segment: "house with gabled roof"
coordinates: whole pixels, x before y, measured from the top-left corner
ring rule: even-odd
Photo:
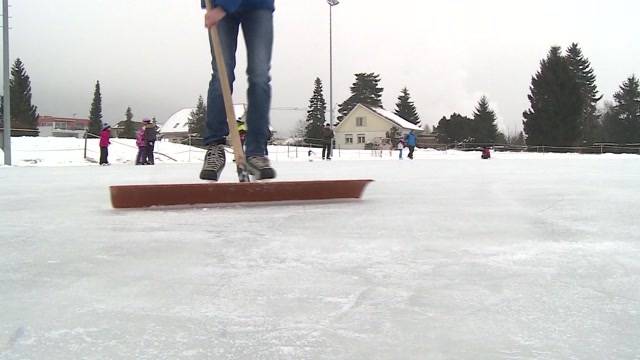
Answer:
[[[386,134],[392,127],[396,127],[403,136],[411,131],[420,132],[424,130],[419,126],[415,125],[410,122],[387,110],[368,106],[359,103],[334,129],[336,146],[343,149],[364,149],[366,144],[370,143],[375,144],[381,144],[387,138]]]
[[[186,108],[178,111],[169,117],[169,119],[161,126],[160,131],[162,138],[174,142],[180,142],[189,137],[189,121],[190,115],[194,108]],[[234,109],[237,121],[244,122],[246,117],[246,104],[234,104]]]

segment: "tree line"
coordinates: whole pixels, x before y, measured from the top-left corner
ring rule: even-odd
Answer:
[[[604,142],[627,144],[640,142],[640,85],[637,77],[632,75],[625,80],[613,96],[614,103],[605,103],[602,109],[598,109],[598,104],[604,97],[598,93],[595,71],[577,43],[572,43],[563,55],[561,47],[551,47],[547,57],[540,62],[540,70],[532,77],[529,96],[530,108],[523,112],[523,131],[515,135],[501,133],[497,126],[497,117],[485,95],[480,98],[471,118],[457,113],[442,117],[433,129],[439,143],[479,143],[486,144],[505,143],[536,146],[540,145],[557,146],[587,146]],[[351,95],[338,106],[337,124],[359,103],[373,107],[384,108],[381,102],[383,90],[379,85],[381,75],[373,73],[355,73],[355,80],[350,88]],[[307,139],[319,138],[320,131],[326,120],[326,102],[323,95],[321,79],[316,78],[312,95],[310,99],[304,128],[299,133]],[[416,125],[422,124],[411,96],[405,86],[401,91],[394,113]]]
[[[38,119],[39,115],[36,107],[32,102],[32,94],[31,81],[24,64],[20,58],[17,58],[11,67],[10,82],[10,103],[11,129],[11,136],[39,136],[38,123]],[[100,82],[96,80],[92,101],[89,112],[89,120],[88,132],[95,135],[99,134],[102,128],[103,123],[102,106],[102,97],[101,93]],[[121,128],[119,133],[119,137],[124,138],[135,138],[136,124],[133,120],[133,113],[131,107],[127,107],[124,116],[124,120],[120,122]],[[0,122],[4,121],[3,117],[4,113],[4,95],[0,99]]]
[[[606,142],[627,144],[640,142],[640,80],[634,75],[629,76],[613,95],[613,102],[605,102],[599,109],[598,105],[603,97],[597,89],[595,72],[579,45],[573,42],[564,53],[561,48],[553,45],[545,58],[541,60],[539,69],[531,80],[528,98],[531,107],[523,112],[523,132],[510,140],[498,130],[496,113],[489,107],[489,99],[482,95],[471,118],[456,112],[447,117],[442,117],[434,127],[434,131],[440,143],[502,143],[513,142],[536,146],[587,146],[600,142]],[[23,63],[18,57],[12,67],[10,83],[12,136],[38,136],[37,107],[32,103],[31,82]],[[350,96],[338,105],[336,124],[340,123],[357,104],[380,108],[384,108],[381,100],[384,89],[380,86],[380,74],[363,72],[354,74],[355,79],[350,88]],[[327,107],[321,79],[316,77],[301,135],[308,139],[319,139],[321,129],[327,121],[326,117]],[[408,88],[404,87],[400,91],[393,113],[420,127],[422,122]],[[89,113],[89,133],[98,134],[103,122],[100,83],[97,80]],[[203,99],[199,97],[197,105],[189,120],[189,131],[194,134],[203,135],[206,109]],[[136,137],[132,109],[127,107],[120,137]]]

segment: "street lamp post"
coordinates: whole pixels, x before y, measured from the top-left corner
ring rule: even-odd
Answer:
[[[330,43],[330,77],[329,86],[330,100],[329,98],[330,106],[330,128],[333,132],[334,115],[333,106],[333,66],[332,43],[332,8],[339,4],[339,0],[327,0],[329,6],[330,12],[329,16],[330,22],[329,20],[330,29],[329,33]]]
[[[4,89],[3,117],[4,127],[4,145],[3,149],[4,153],[4,161],[5,165],[11,165],[11,132],[10,109],[10,93],[9,70],[9,27],[8,4],[8,0],[3,0],[3,67]]]

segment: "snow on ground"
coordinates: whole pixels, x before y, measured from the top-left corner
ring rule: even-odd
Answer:
[[[191,150],[191,163],[180,146],[161,143],[159,149],[178,161],[160,160],[157,166],[133,166],[129,162],[136,150],[113,150],[112,167],[56,165],[83,164],[82,151],[51,140],[29,140],[30,144],[16,139],[13,156],[24,166],[33,158],[39,166],[0,167],[0,249],[0,359],[572,359],[636,359],[640,357],[640,208],[640,155],[495,154],[491,161],[481,161],[478,153],[419,151],[415,161],[371,157],[371,152],[344,152],[332,162],[307,161],[306,152],[296,159],[287,148],[271,148],[274,164],[281,180],[374,178],[362,200],[279,205],[269,204],[116,211],[109,207],[108,184],[195,182],[200,166],[197,150]],[[222,180],[236,181],[231,162]]]

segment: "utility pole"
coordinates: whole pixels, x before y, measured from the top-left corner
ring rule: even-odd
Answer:
[[[3,0],[3,69],[4,93],[3,102],[4,140],[4,161],[5,165],[11,165],[11,132],[10,99],[10,83],[9,76],[10,72],[9,55],[9,27],[8,4],[8,0]]]
[[[329,88],[330,97],[329,101],[330,103],[330,107],[329,122],[331,131],[333,134],[334,127],[333,125],[334,121],[333,98],[333,70],[332,31],[332,8],[339,4],[339,0],[326,0],[329,5],[330,12],[329,21],[330,29],[329,27],[330,53],[330,75]],[[335,136],[330,140],[331,144],[328,156],[331,157],[335,146]]]
[[[330,97],[329,101],[330,105],[330,121],[329,119],[330,128],[333,132],[334,115],[333,106],[333,62],[332,39],[332,8],[340,3],[338,0],[327,0],[329,7],[330,11],[329,22],[330,27],[329,31],[330,49],[330,72],[329,91]]]

